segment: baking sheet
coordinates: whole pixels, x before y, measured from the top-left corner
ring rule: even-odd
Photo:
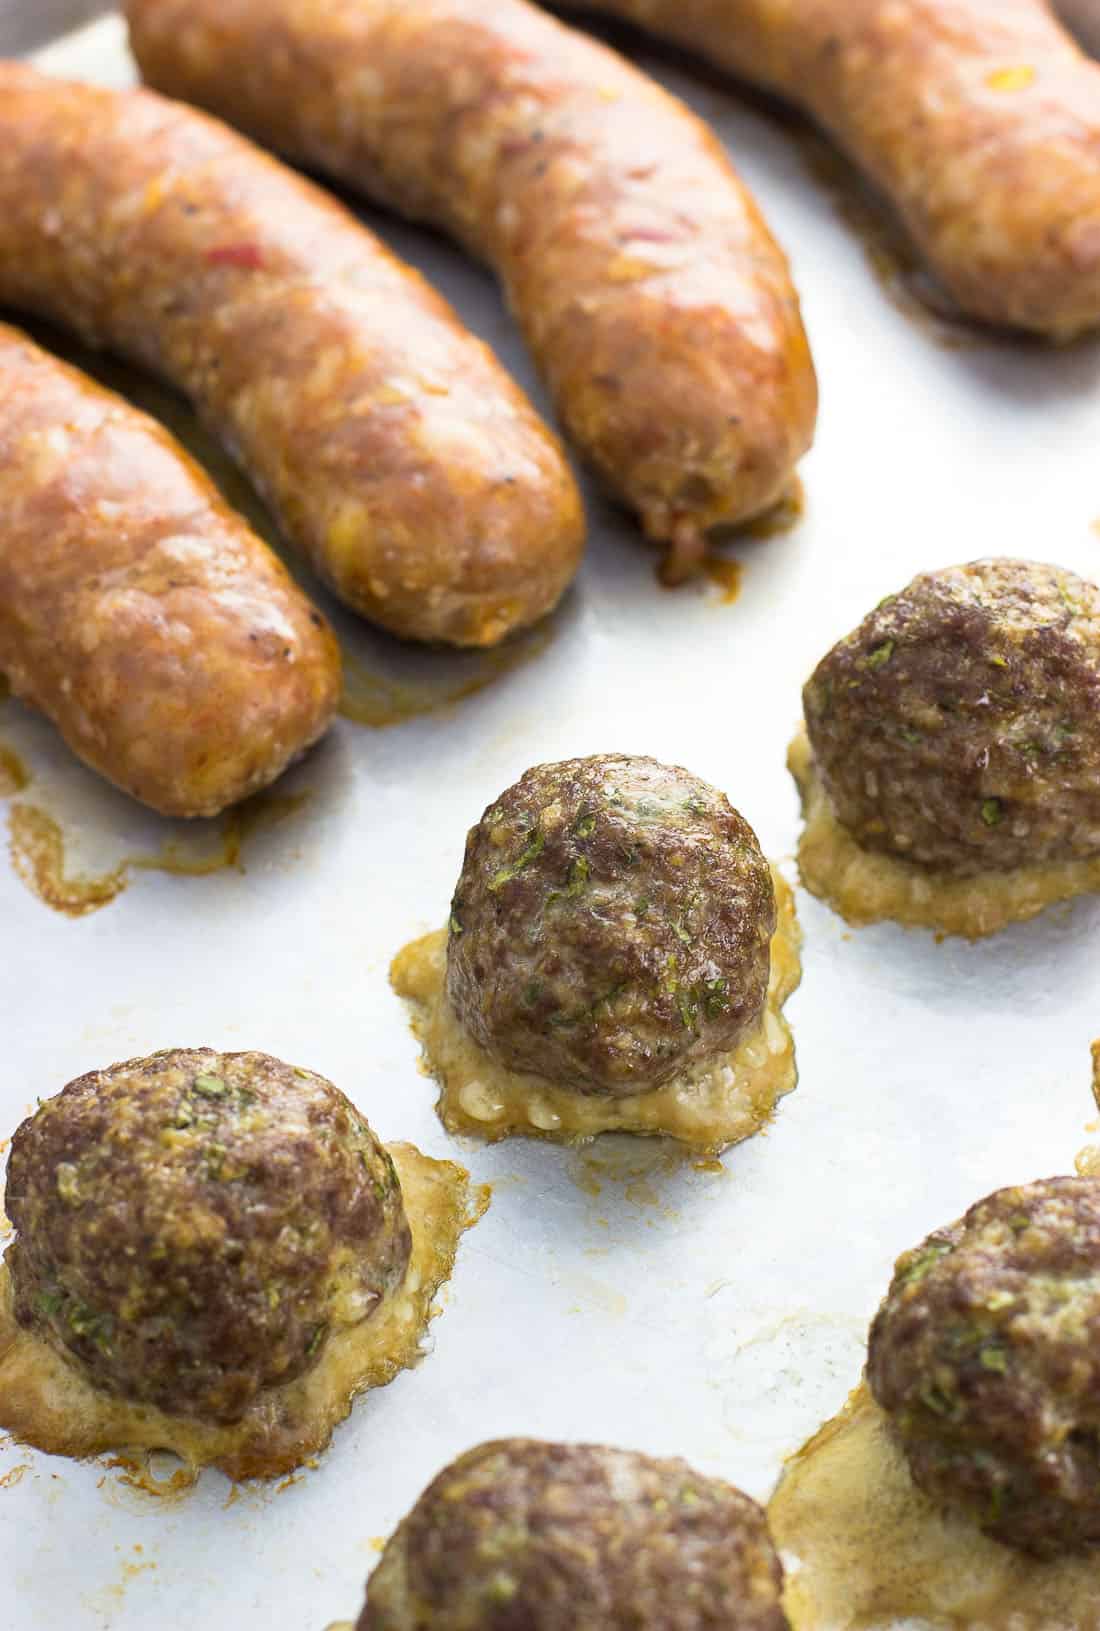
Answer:
[[[783,763],[806,673],[831,642],[916,571],[993,551],[1052,559],[1089,576],[1100,574],[1100,342],[1058,352],[988,339],[949,348],[897,310],[786,126],[658,55],[641,59],[717,126],[792,256],[822,381],[818,444],[804,465],[806,516],[789,535],[733,549],[744,568],[741,597],[727,605],[710,586],[663,593],[631,524],[590,491],[590,557],[544,648],[461,704],[377,731],[344,721],[287,783],[305,801],[245,841],[242,864],[201,878],[140,871],[110,906],[74,921],[45,908],[0,857],[5,1067],[0,1083],[0,1135],[78,1072],[167,1046],[258,1047],[326,1073],[355,1098],[380,1133],[462,1161],[495,1188],[490,1214],[465,1240],[425,1364],[359,1403],[319,1466],[282,1489],[233,1488],[212,1473],[184,1500],[158,1500],[128,1487],[124,1469],[74,1465],[6,1444],[0,1450],[0,1623],[11,1631],[218,1627],[242,1623],[311,1631],[357,1611],[378,1543],[444,1461],[484,1437],[514,1433],[603,1440],[686,1458],[765,1497],[786,1455],[839,1406],[859,1374],[865,1330],[897,1252],[995,1186],[1071,1169],[1091,1114],[1089,1043],[1100,1030],[1097,965],[1100,901],[1083,901],[976,947],[886,927],[854,932],[801,892],[806,977],[790,1004],[802,1081],[767,1131],[701,1172],[655,1143],[616,1140],[577,1153],[523,1142],[461,1147],[443,1133],[386,965],[403,942],[443,920],[469,823],[531,762],[601,750],[643,752],[686,765],[726,789],[776,859],[794,851],[798,805]],[[10,701],[0,707],[0,741],[22,754],[35,779],[16,803],[41,802],[73,836],[70,860],[95,868],[126,854],[154,854],[174,832],[73,765],[46,725]],[[369,214],[370,224],[432,277],[545,407],[545,401],[488,278],[434,238]],[[454,687],[455,659],[399,651],[342,616],[341,635],[360,663],[440,693]],[[49,68],[121,85],[131,77],[120,25],[110,18],[42,56]]]

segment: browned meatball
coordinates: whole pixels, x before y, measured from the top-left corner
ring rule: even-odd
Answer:
[[[939,1503],[965,1513],[997,1540],[1043,1557],[1100,1543],[1100,1179],[1061,1177],[996,1192],[899,1259],[893,1281],[870,1332],[868,1379],[876,1400],[889,1413],[917,1485]]]
[[[502,795],[471,831],[452,907],[447,960],[447,993],[462,1024],[489,1053],[511,1069],[529,1071],[584,1092],[624,1096],[656,1088],[690,1063],[732,1048],[761,1014],[767,991],[776,909],[770,871],[751,828],[722,794],[686,771],[643,757],[601,755],[534,767]]]
[[[724,1482],[699,1476],[682,1460],[662,1460],[598,1446],[557,1444],[515,1439],[481,1445],[437,1475],[391,1539],[369,1584],[357,1631],[730,1631],[787,1631],[780,1600],[782,1573],[762,1512],[752,1500]]]
[[[290,1381],[318,1361],[330,1329],[367,1317],[404,1274],[411,1244],[398,1179],[391,1159],[349,1101],[326,1079],[256,1052],[229,1054],[200,1049],[168,1051],[87,1074],[41,1105],[12,1138],[5,1206],[17,1232],[5,1255],[12,1278],[16,1319],[54,1344],[102,1390],[173,1413],[219,1423],[237,1421],[262,1389]]]
[[[804,690],[805,715],[815,760],[836,816],[863,847],[888,851],[940,873],[956,875],[1089,857],[1100,853],[1100,588],[1054,566],[992,558],[919,576],[899,594],[886,599],[821,661]]]

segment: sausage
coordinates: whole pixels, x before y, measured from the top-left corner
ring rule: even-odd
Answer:
[[[46,713],[78,757],[128,793],[167,816],[210,816],[267,784],[326,731],[340,697],[340,658],[334,635],[274,555],[221,499],[213,485],[159,424],[48,354],[11,327],[0,325],[0,666],[16,694]]]
[[[673,548],[673,571],[699,554],[706,528],[747,518],[781,497],[813,436],[817,401],[815,374],[785,258],[713,134],[686,108],[613,52],[518,0],[235,0],[128,0],[131,42],[147,81],[222,114],[261,140],[407,214],[442,227],[495,268],[571,436],[613,491],[640,513],[648,536]]]
[[[398,635],[465,646],[486,646],[549,612],[574,575],[584,538],[579,496],[559,445],[495,358],[416,272],[399,262],[339,204],[215,121],[146,92],[116,92],[50,79],[16,63],[0,64],[0,302],[62,321],[176,384],[235,455],[320,575],[355,609]]]
[[[1079,39],[1087,51],[1094,55],[1100,52],[1100,5],[1097,0],[1054,0],[1054,11],[1065,27]]]
[[[570,4],[632,20],[793,103],[825,128],[893,205],[929,266],[966,314],[1064,341],[1100,323],[1100,66],[1087,58],[1058,23],[1044,0],[803,0],[795,7],[786,0],[570,0]]]

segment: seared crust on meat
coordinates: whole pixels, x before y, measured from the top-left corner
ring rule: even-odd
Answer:
[[[898,1260],[893,1282],[871,1328],[867,1375],[874,1396],[890,1418],[918,1487],[942,1505],[965,1513],[997,1540],[1046,1558],[1100,1543],[1100,1180],[1089,1177],[1059,1177],[997,1192],[973,1206],[958,1223],[936,1232]]]
[[[340,697],[340,657],[333,633],[274,555],[225,504],[210,481],[159,424],[37,347],[15,330],[0,324],[0,666],[14,692],[46,713],[78,756],[125,791],[168,816],[210,816],[270,783],[329,726]]]
[[[12,1140],[5,1205],[17,1234],[4,1255],[12,1280],[15,1319],[69,1357],[95,1386],[127,1400],[212,1423],[238,1422],[262,1390],[289,1383],[317,1363],[332,1333],[368,1318],[401,1281],[410,1253],[410,1234],[394,1162],[350,1103],[327,1079],[256,1052],[229,1054],[184,1048],[133,1060],[77,1078],[23,1123]]]
[[[1042,563],[993,558],[920,575],[898,594],[886,597],[817,667],[804,689],[805,717],[816,768],[837,818],[863,848],[891,853],[941,876],[956,877],[1088,859],[1100,853],[1100,588],[1063,569]]]
[[[695,1473],[686,1463],[602,1447],[513,1439],[484,1444],[460,1457],[433,1480],[391,1539],[370,1582],[357,1631],[684,1631],[789,1631],[780,1602],[782,1571],[759,1506],[730,1485]]]
[[[686,771],[643,757],[609,754],[533,767],[493,803],[470,833],[452,906],[447,954],[447,993],[459,1021],[483,1048],[512,1070],[531,1072],[580,1091],[617,1096],[653,1090],[693,1063],[733,1050],[762,1015],[769,983],[770,942],[778,921],[771,873],[752,828],[720,792]]]
[[[648,535],[672,548],[677,567],[686,570],[706,528],[752,516],[780,498],[812,438],[817,403],[815,375],[785,259],[713,134],[690,111],[616,54],[519,0],[134,0],[126,6],[134,50],[148,82],[214,110],[267,143],[414,217],[442,226],[494,267],[556,400],[562,423],[611,488],[641,514]]]
[[[54,80],[14,62],[0,65],[0,302],[50,317],[159,374],[184,391],[272,506],[283,530],[340,596],[361,613],[400,636],[472,646],[489,645],[550,611],[575,573],[584,537],[579,498],[559,445],[486,346],[464,329],[444,301],[333,199],[212,119],[147,92],[119,92]]]

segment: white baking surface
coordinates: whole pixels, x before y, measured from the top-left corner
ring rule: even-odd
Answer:
[[[799,817],[784,758],[808,669],[874,603],[917,571],[996,551],[1054,560],[1089,576],[1100,574],[1100,343],[1059,351],[994,342],[949,351],[895,310],[782,126],[663,62],[658,75],[718,126],[792,257],[822,378],[818,445],[804,464],[807,516],[791,535],[739,548],[746,569],[740,601],[721,606],[710,589],[662,593],[631,524],[590,494],[591,553],[546,651],[455,709],[376,732],[344,722],[289,782],[312,797],[288,822],[250,841],[245,870],[201,879],[142,874],[114,904],[77,922],[51,913],[0,863],[5,1067],[0,1081],[0,1134],[79,1072],[168,1046],[260,1048],[327,1073],[364,1108],[378,1132],[460,1160],[496,1187],[490,1214],[464,1242],[427,1361],[358,1405],[317,1469],[280,1493],[248,1488],[237,1499],[216,1473],[176,1504],[130,1492],[113,1472],[3,1445],[0,1476],[27,1469],[0,1491],[0,1626],[6,1631],[258,1626],[313,1631],[358,1609],[373,1549],[444,1461],[486,1436],[520,1434],[597,1439],[685,1457],[766,1497],[785,1456],[837,1408],[859,1373],[864,1333],[896,1253],[997,1185],[1070,1170],[1091,1114],[1088,1045],[1099,1029],[1100,901],[1084,901],[975,947],[889,927],[854,932],[802,893],[806,978],[790,1005],[802,1081],[768,1131],[726,1156],[721,1174],[661,1166],[658,1144],[597,1146],[596,1158],[657,1167],[644,1181],[609,1177],[595,1196],[583,1154],[529,1142],[462,1148],[443,1133],[386,965],[403,942],[443,920],[468,825],[529,763],[601,750],[641,752],[684,764],[727,790],[775,858],[794,851]],[[49,808],[82,833],[84,855],[157,847],[165,828],[72,763],[46,726],[9,701],[0,711],[0,740],[24,752]],[[435,240],[371,214],[371,225],[428,272],[545,406],[521,347],[487,278]],[[49,68],[121,84],[131,77],[121,27],[111,19],[50,49]],[[363,653],[377,648],[344,617],[340,628]],[[424,653],[407,662],[435,673],[452,660]]]

